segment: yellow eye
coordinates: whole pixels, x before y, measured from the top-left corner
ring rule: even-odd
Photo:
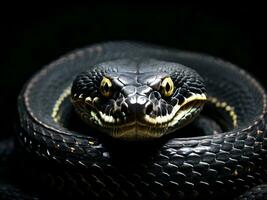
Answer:
[[[110,97],[112,93],[111,89],[112,87],[112,83],[109,78],[104,77],[101,82],[100,85],[100,91],[104,97]]]
[[[174,84],[171,78],[169,77],[165,77],[167,78],[164,78],[161,84],[161,86],[162,94],[167,97],[171,96],[173,94],[174,90]]]

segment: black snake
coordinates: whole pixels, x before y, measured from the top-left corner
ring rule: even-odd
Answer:
[[[22,174],[32,182],[29,187],[24,186],[26,191],[34,191],[46,197],[77,198],[124,199],[176,199],[237,197],[254,186],[265,181],[267,153],[266,110],[267,103],[265,91],[254,78],[241,69],[227,62],[206,55],[130,42],[111,42],[94,45],[75,51],[51,63],[35,75],[24,87],[18,99],[19,120],[18,133],[19,149],[16,153],[20,159],[9,161],[13,164],[17,162]],[[77,112],[85,122],[90,123],[91,129],[79,120],[71,103],[71,98]],[[199,117],[196,117],[202,109],[205,100],[208,100]],[[265,185],[258,187],[260,191],[266,190]],[[112,139],[109,135],[122,139]],[[161,137],[152,140],[151,137]],[[137,141],[124,141],[129,139]]]

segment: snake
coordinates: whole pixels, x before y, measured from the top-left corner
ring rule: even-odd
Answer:
[[[137,42],[117,41],[95,44],[72,52],[47,65],[33,76],[24,86],[18,98],[18,124],[16,134],[17,145],[19,149],[20,171],[28,180],[32,180],[29,191],[37,191],[46,197],[52,194],[61,198],[122,199],[202,199],[235,198],[247,191],[241,198],[246,199],[248,195],[261,191],[266,191],[266,170],[267,134],[266,130],[267,110],[266,92],[256,79],[242,69],[226,61],[204,54],[185,51]]]

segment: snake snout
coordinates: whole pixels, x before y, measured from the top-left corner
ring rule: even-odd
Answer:
[[[122,110],[130,116],[132,116],[132,119],[133,117],[135,121],[137,121],[143,118],[146,112],[147,106],[147,104],[149,101],[147,97],[143,95],[136,94],[129,97],[125,100],[127,107],[125,105],[121,107]]]
[[[172,111],[173,107],[166,102],[165,100],[161,99],[160,94],[153,94],[156,92],[152,92],[150,95],[134,94],[126,98],[123,104],[121,104],[121,111],[128,115],[128,121],[135,122],[139,122],[143,124],[147,124],[149,126],[153,124],[154,126],[155,122],[151,124],[146,118],[153,119],[157,120],[156,119],[157,116],[163,117],[167,115]]]

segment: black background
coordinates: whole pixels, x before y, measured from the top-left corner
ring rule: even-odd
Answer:
[[[1,114],[0,112],[1,135],[11,132],[16,111],[16,98],[22,86],[32,74],[45,65],[71,50],[94,43],[112,40],[132,40],[141,41],[173,47],[181,49],[202,52],[217,56],[236,64],[247,70],[260,80],[263,85],[267,87],[267,81],[265,77],[266,53],[266,6],[262,5],[213,5],[212,7],[196,5],[166,5],[154,4],[120,5],[62,5],[58,6],[52,5],[17,5],[14,1],[14,5],[1,6],[1,30],[1,52],[0,104]]]

